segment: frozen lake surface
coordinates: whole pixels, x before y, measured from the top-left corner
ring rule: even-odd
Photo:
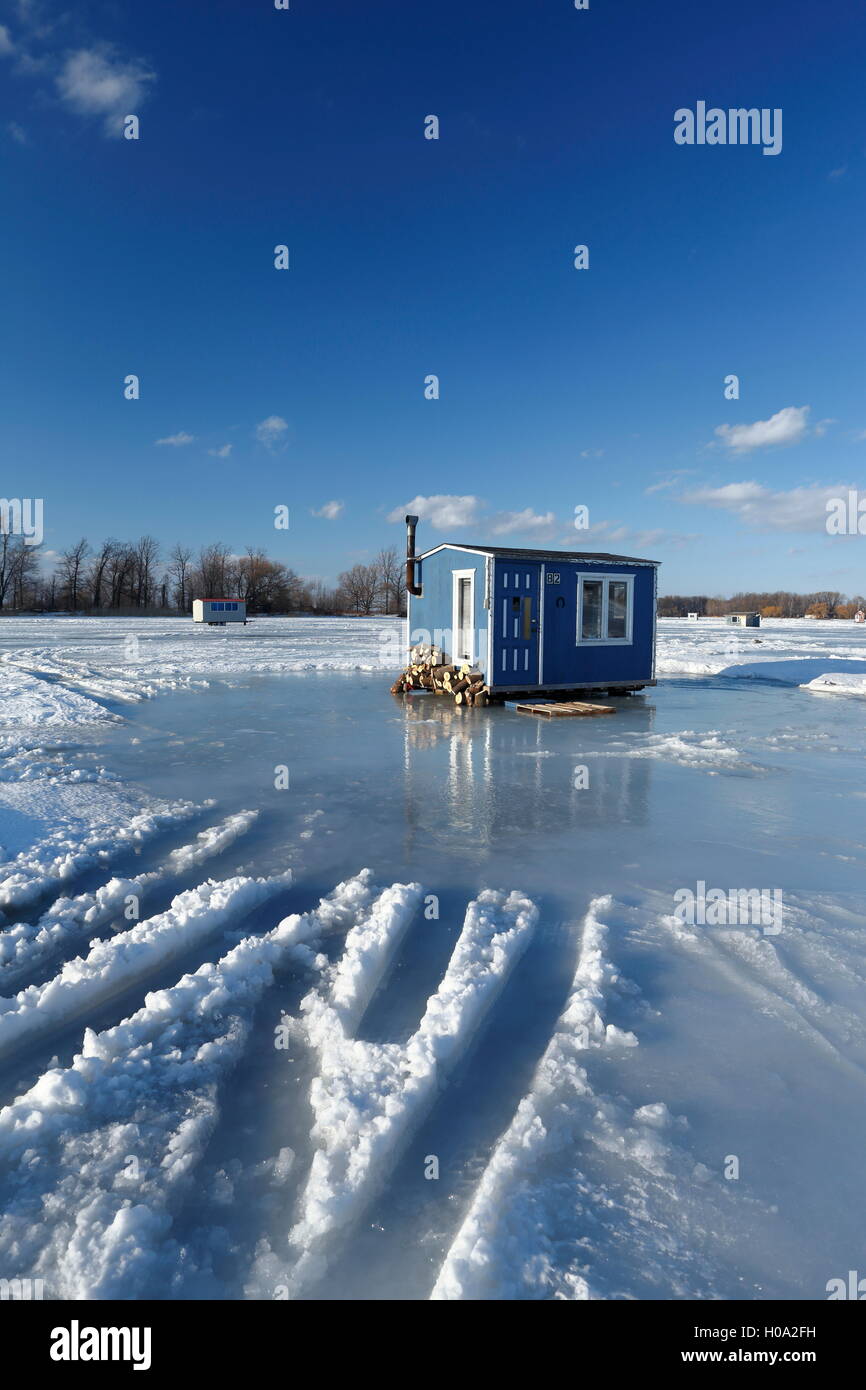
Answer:
[[[237,630],[195,629],[186,621],[47,617],[0,621],[0,1273],[45,1280],[46,1298],[824,1298],[827,1281],[862,1266],[866,1064],[866,783],[866,632],[850,623],[766,621],[756,633],[712,621],[659,623],[659,686],[615,703],[615,717],[545,721],[500,708],[465,710],[432,696],[390,697],[402,636],[396,620],[264,619]],[[782,903],[780,929],[682,922],[674,894],[701,884],[721,891],[759,889]]]

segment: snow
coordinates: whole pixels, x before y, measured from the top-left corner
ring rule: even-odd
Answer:
[[[396,618],[255,618],[245,626],[222,629],[198,625],[185,618],[160,619],[60,617],[42,618],[10,617],[0,621],[0,698],[5,706],[8,692],[20,701],[21,722],[28,722],[28,707],[37,708],[36,691],[50,680],[63,682],[67,711],[94,703],[84,697],[134,702],[167,690],[200,688],[213,677],[269,673],[354,670],[388,670],[400,667],[405,624]]]
[[[832,671],[817,677],[810,681],[803,684],[803,688],[818,693],[858,695],[862,696],[866,695],[866,673],[857,675],[851,672]]]
[[[219,930],[290,883],[290,875],[283,878],[257,879],[232,878],[222,882],[208,881],[175,897],[168,910],[106,940],[94,940],[87,955],[65,962],[58,974],[40,986],[31,985],[11,999],[0,998],[0,1058],[18,1044],[44,1030],[56,1028],[76,1018],[113,993],[117,993],[168,960],[194,946],[202,938]]]
[[[179,825],[195,813],[192,803],[174,802],[141,809],[133,798],[111,787],[65,785],[45,779],[37,783],[30,781],[0,785],[0,836],[7,859],[0,866],[0,909],[18,908],[33,903],[42,895],[80,874],[83,870],[118,854],[122,849],[142,844],[165,828]]]
[[[0,1259],[7,1277],[44,1277],[47,1298],[814,1299],[862,1258],[856,1224],[866,1132],[866,913],[863,902],[866,632],[852,623],[766,619],[756,631],[713,621],[660,621],[657,685],[604,721],[530,721],[508,710],[460,711],[442,701],[390,697],[402,626],[395,619],[260,619],[239,630],[203,630],[181,620],[53,618],[0,621],[0,1150]],[[674,914],[674,894],[699,882],[724,890],[781,892],[783,928],[690,926]],[[290,788],[277,790],[276,767],[290,768]]]
[[[764,619],[758,629],[737,627],[720,618],[702,618],[697,622],[681,619],[660,619],[658,624],[657,675],[721,675],[733,679],[773,680],[798,685],[830,669],[842,669],[866,675],[866,646],[860,625],[845,621],[810,619]]]
[[[137,910],[141,901],[159,885],[186,869],[199,865],[220,852],[248,830],[259,814],[247,811],[228,816],[223,822],[199,833],[194,842],[171,851],[164,865],[158,870],[143,873],[131,878],[112,878],[94,892],[59,898],[33,923],[17,922],[0,935],[0,990],[5,990],[24,972],[34,970],[63,949],[66,944],[75,942],[82,934],[123,919],[130,909]]]
[[[485,1014],[527,945],[537,920],[537,908],[520,894],[485,891],[467,908],[463,928],[438,989],[429,999],[421,1022],[406,1044],[363,1042],[354,1036],[355,1026],[420,900],[420,884],[392,889],[369,919],[352,929],[339,967],[303,1003],[307,1036],[319,1056],[319,1070],[310,1092],[316,1148],[300,1202],[300,1216],[289,1237],[299,1256],[283,1275],[277,1262],[260,1252],[259,1278],[284,1279],[292,1297],[327,1271],[326,1253],[336,1231],[357,1220],[376,1187],[385,1182],[399,1151],[431,1103],[442,1076],[474,1037]]]
[[[549,1160],[553,1149],[566,1147],[588,1112],[598,1103],[579,1060],[586,1049],[638,1046],[636,1036],[604,1022],[605,995],[617,984],[616,972],[604,956],[607,928],[598,920],[598,912],[613,905],[610,899],[594,901],[584,922],[580,951],[569,997],[533,1079],[529,1093],[521,1100],[511,1124],[499,1141],[479,1183],[471,1205],[445,1258],[430,1296],[434,1300],[516,1298],[529,1282],[548,1282],[556,1265],[538,1205],[545,1199],[536,1174],[541,1160]],[[643,1106],[636,1116],[644,1127],[663,1128],[669,1115],[664,1105]],[[574,1275],[570,1285],[571,1297],[590,1298],[590,1288],[583,1275]],[[649,1144],[643,1157],[654,1157],[660,1149]]]
[[[217,1119],[216,1085],[235,1065],[247,1039],[252,1009],[273,980],[274,967],[295,948],[348,925],[371,898],[370,874],[366,872],[341,885],[310,914],[292,914],[264,937],[247,936],[215,964],[208,963],[170,988],[146,995],[142,1009],[102,1034],[85,1030],[82,1049],[68,1068],[53,1068],[0,1113],[0,1180],[5,1214],[0,1230],[0,1250],[4,1263],[22,1259],[44,1279],[51,1298],[141,1298],[152,1280],[165,1296],[195,1261],[172,1237],[171,1205],[191,1181]],[[223,906],[235,912],[262,890],[239,884],[224,896]],[[282,1149],[271,1165],[277,1179],[284,1183],[293,1165],[290,1152]]]

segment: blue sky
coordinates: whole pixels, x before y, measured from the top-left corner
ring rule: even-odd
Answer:
[[[614,550],[662,560],[661,591],[716,593],[754,587],[866,589],[863,538],[826,536],[825,498],[866,485],[863,309],[866,143],[863,61],[866,17],[846,0],[736,0],[710,7],[682,0],[592,0],[586,12],[566,0],[442,0],[434,7],[393,0],[293,0],[287,13],[265,0],[148,0],[148,4],[0,2],[0,155],[4,193],[0,493],[45,499],[46,548],[150,532],[163,543],[261,545],[302,573],[326,578],[404,537],[396,517],[414,500],[422,546],[448,539]],[[783,151],[773,158],[753,146],[677,146],[673,112],[697,104],[783,109]],[[122,116],[140,116],[140,140],[122,139]],[[290,506],[291,531],[274,531],[273,509]],[[140,376],[141,399],[123,399],[126,374]],[[574,270],[574,245],[590,246],[590,269]],[[573,530],[574,506],[589,507],[590,531]],[[290,247],[290,270],[274,270],[274,246]],[[740,399],[723,398],[727,374],[739,375]],[[424,139],[424,118],[439,117],[440,140]],[[428,374],[440,377],[440,399],[423,398]]]

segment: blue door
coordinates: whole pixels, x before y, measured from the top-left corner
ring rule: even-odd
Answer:
[[[565,685],[576,680],[579,660],[576,643],[576,595],[577,591],[576,572],[572,564],[549,561],[545,565],[543,603],[543,678],[545,685]]]
[[[494,601],[494,642],[493,680],[497,686],[523,686],[539,684],[539,590],[540,564],[501,559],[497,559]]]

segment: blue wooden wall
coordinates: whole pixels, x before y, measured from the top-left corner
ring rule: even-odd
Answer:
[[[485,555],[449,549],[440,551],[416,564],[416,583],[420,583],[423,593],[421,597],[409,596],[409,646],[426,641],[443,648],[446,661],[454,660],[451,648],[452,634],[453,570],[473,570],[475,575],[474,590],[475,666],[487,676],[487,611],[484,607],[485,589]]]

